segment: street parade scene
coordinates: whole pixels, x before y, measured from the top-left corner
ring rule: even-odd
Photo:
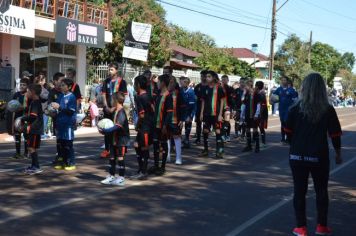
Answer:
[[[356,68],[356,40],[355,19],[356,3],[350,1],[292,0],[183,0],[93,0],[87,1],[59,0],[2,0],[0,7],[0,235],[61,236],[71,235],[186,236],[241,236],[324,235],[347,236],[356,235]]]

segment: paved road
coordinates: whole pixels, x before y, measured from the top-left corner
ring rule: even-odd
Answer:
[[[279,144],[279,127],[277,118],[271,117],[268,138],[269,146],[259,154],[241,154],[242,145],[235,142],[228,143],[226,150],[226,158],[222,160],[214,160],[210,158],[197,158],[201,148],[197,147],[183,151],[184,166],[168,165],[167,175],[160,177],[153,177],[143,182],[128,180],[125,187],[113,187],[101,186],[100,181],[106,176],[105,172],[107,161],[98,159],[102,137],[98,135],[76,137],[75,149],[78,160],[78,171],[70,173],[51,169],[49,163],[55,152],[53,140],[44,142],[39,153],[45,170],[41,175],[27,176],[21,173],[21,169],[27,165],[28,160],[14,161],[8,157],[13,153],[12,144],[0,144],[0,235],[159,235],[242,235],[246,236],[289,235],[294,224],[294,218],[291,200],[292,187],[290,170],[288,164],[288,147]],[[356,109],[348,109],[337,110],[345,133],[342,139],[344,164],[338,167],[332,166],[330,185],[330,224],[338,236],[348,236],[355,235],[356,189]],[[308,223],[312,229],[315,225],[315,206],[312,185],[308,200]],[[135,156],[132,149],[127,157],[128,172],[134,173],[136,167]]]

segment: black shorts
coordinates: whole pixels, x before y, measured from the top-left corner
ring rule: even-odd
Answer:
[[[216,129],[221,129],[222,127],[222,122],[219,122],[217,118],[218,117],[212,116],[204,116],[203,120],[204,124],[203,125],[203,129],[207,129],[207,130],[211,131],[211,127],[213,127],[213,129],[218,130]]]
[[[168,140],[168,134],[163,134],[161,129],[157,128],[155,128],[153,134],[153,141],[158,141],[163,142]]]
[[[149,147],[152,143],[151,132],[147,131],[138,131],[137,135],[136,136],[136,141],[139,147]]]
[[[173,136],[181,135],[182,131],[182,130],[179,126],[175,124],[172,124],[168,126],[168,132],[169,136],[168,134],[169,137],[175,135]]]
[[[246,124],[247,128],[252,128],[257,129],[255,128],[259,127],[259,125],[260,121],[258,120],[252,119],[254,118],[250,118],[246,120]]]
[[[27,144],[28,148],[31,148],[36,149],[40,148],[41,139],[41,135],[37,134],[30,134],[28,135]]]

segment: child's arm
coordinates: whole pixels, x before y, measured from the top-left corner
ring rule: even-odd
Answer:
[[[60,106],[58,109],[59,112],[62,113],[63,113],[68,116],[72,116],[76,111],[77,105],[75,96],[71,96],[71,97],[68,102],[68,104],[67,104],[63,107]]]
[[[111,133],[117,131],[124,131],[124,127],[123,127],[127,118],[126,117],[123,110],[123,112],[122,112],[120,112],[120,115],[119,113],[117,119],[115,122],[114,120],[115,124],[112,128],[104,129],[102,129],[102,132],[107,133]]]

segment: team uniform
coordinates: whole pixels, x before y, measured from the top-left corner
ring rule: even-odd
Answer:
[[[298,227],[306,226],[306,219],[305,198],[308,187],[308,177],[311,172],[316,193],[317,217],[317,223],[323,226],[327,226],[328,202],[328,183],[330,167],[329,154],[329,149],[327,137],[330,136],[335,149],[341,149],[341,137],[342,133],[340,123],[334,108],[330,105],[324,115],[319,122],[315,123],[310,122],[300,111],[300,106],[297,104],[290,109],[286,123],[284,128],[291,141],[289,156],[289,160],[294,182],[294,205],[297,223]]]
[[[244,98],[244,89],[238,88],[234,90],[234,96],[233,94],[234,102],[234,109],[236,113],[235,118],[235,133],[236,137],[239,137],[241,134],[241,138],[244,138],[246,133],[246,127],[243,121],[243,120],[240,119],[241,112],[241,108]]]
[[[261,118],[261,105],[263,101],[263,98],[260,93],[254,92],[253,93],[247,92],[243,101],[242,109],[241,114],[241,118],[245,121],[247,130],[246,134],[247,136],[247,147],[243,150],[245,151],[249,151],[252,149],[251,130],[252,128],[253,130],[253,140],[255,141],[256,147],[255,152],[259,152],[260,147],[259,142],[259,134],[257,128],[259,127],[259,123]]]
[[[203,119],[204,124],[202,129],[210,131],[208,132],[203,132],[204,144],[204,151],[207,152],[208,150],[208,136],[211,129],[212,128],[215,130],[222,128],[222,122],[217,120],[220,112],[221,105],[221,101],[225,96],[223,89],[219,84],[216,84],[212,87],[206,86],[202,92],[202,100],[204,100]],[[223,145],[222,134],[216,134],[216,153],[219,154],[223,153]]]
[[[195,115],[196,129],[196,137],[197,135],[196,143],[200,143],[202,130],[202,120],[201,122],[200,117],[202,106],[202,93],[204,90],[205,86],[200,83],[194,87],[194,94],[195,92],[197,102],[196,103],[196,111]]]
[[[113,106],[112,95],[116,93],[120,92],[126,95],[128,94],[127,89],[127,85],[125,80],[119,77],[117,77],[113,79],[112,78],[108,78],[103,82],[102,91],[102,95],[105,96],[108,108],[112,108]],[[111,149],[112,138],[112,134],[111,133],[107,133],[104,137],[105,141],[105,151],[106,151],[105,155],[102,155],[102,157],[106,157],[108,156]],[[113,119],[113,114],[106,112],[104,108],[104,118]]]
[[[16,92],[13,97],[13,99],[18,100],[21,105],[22,103],[23,110],[18,112],[16,112],[13,114],[9,114],[13,119],[11,121],[11,131],[13,130],[13,124],[16,119],[28,113],[29,105],[31,101],[31,100],[26,97],[25,94],[26,93]],[[27,136],[26,128],[27,124],[25,122],[24,127],[24,132],[20,133],[15,131],[16,132],[10,132],[13,133],[15,139],[15,143],[16,153],[15,158],[19,158],[21,155],[21,135],[23,136],[24,140],[24,154],[25,158],[28,154],[27,145],[28,134]]]
[[[153,103],[156,101],[156,98],[159,92],[158,86],[157,83],[151,80],[151,81],[148,82],[147,90],[148,92],[149,97]]]
[[[39,99],[37,100],[32,100],[29,106],[29,108],[27,114],[21,118],[22,122],[27,122],[27,124],[26,131],[28,136],[27,143],[28,148],[31,148],[35,150],[35,152],[31,153],[31,166],[26,169],[25,172],[29,174],[32,174],[41,172],[37,152],[36,150],[40,148],[41,139],[41,135],[43,132],[43,114],[41,101]]]
[[[147,166],[149,157],[149,152],[148,148],[152,143],[153,123],[154,119],[154,112],[152,108],[152,102],[151,95],[146,92],[135,95],[135,104],[137,111],[139,115],[144,114],[144,118],[139,118],[136,127],[137,133],[136,137],[136,141],[139,147],[136,147],[136,151],[139,168],[138,173],[146,174],[147,170]]]
[[[279,108],[278,106],[281,125],[281,133],[282,137],[281,141],[284,142],[286,141],[286,135],[284,129],[288,116],[288,112],[289,108],[294,102],[297,97],[297,94],[293,87],[282,87],[277,88],[277,90],[272,94],[280,96],[279,97]]]
[[[60,154],[60,145],[59,141],[57,137],[57,130],[56,126],[57,118],[56,116],[54,117],[52,117],[52,132],[53,136],[56,136],[56,142],[57,156],[54,162],[55,164],[58,160],[58,159],[62,158]],[[62,92],[59,90],[55,88],[54,88],[49,91],[48,100],[48,104],[50,104],[53,102],[59,103],[59,99],[61,95],[62,97]]]
[[[168,146],[167,142],[168,138],[168,134],[167,131],[169,123],[172,118],[171,118],[173,110],[173,102],[171,94],[167,90],[164,94],[158,93],[155,104],[154,128],[153,138],[154,150],[154,168],[150,171],[158,173],[157,171],[160,170],[163,175],[165,169],[165,165],[167,160],[168,150]],[[162,148],[162,161],[161,168],[159,168],[159,160],[160,148]]]
[[[74,137],[74,133],[76,121],[77,106],[76,99],[75,95],[70,92],[67,94],[63,94],[58,98],[60,107],[59,106],[58,114],[56,119],[57,139],[60,146],[59,156],[63,158],[63,163],[55,163],[60,164],[58,168],[64,168],[70,170],[75,168],[75,158],[73,145]]]
[[[186,109],[185,116],[184,114],[183,120],[185,123],[185,140],[183,141],[186,147],[190,147],[189,141],[192,125],[192,121],[195,115],[196,111],[196,96],[193,88],[189,87],[185,88],[181,88],[181,92]]]
[[[264,146],[266,143],[266,134],[265,129],[267,129],[268,125],[268,114],[267,99],[265,93],[265,91],[260,91],[261,107],[260,117],[259,124],[259,128],[261,135],[261,141]]]
[[[224,120],[228,117],[225,117],[225,114],[231,114],[231,112],[233,105],[233,94],[234,92],[232,87],[226,84],[225,83],[222,87],[225,95],[224,102],[224,106],[223,110],[224,114],[223,131],[223,137],[225,141],[230,141],[230,133],[231,129],[230,120]]]

